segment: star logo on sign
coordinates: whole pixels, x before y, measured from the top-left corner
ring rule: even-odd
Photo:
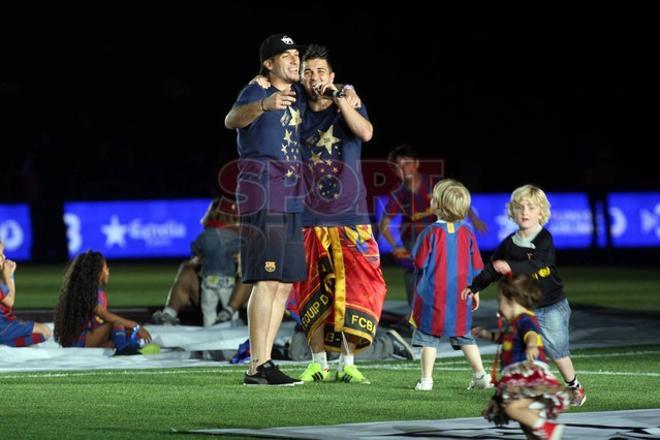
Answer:
[[[106,247],[112,247],[113,245],[117,245],[120,247],[125,247],[126,245],[125,235],[128,230],[127,226],[123,225],[119,222],[118,216],[115,215],[110,218],[110,224],[105,225],[101,228],[103,233],[106,235]]]

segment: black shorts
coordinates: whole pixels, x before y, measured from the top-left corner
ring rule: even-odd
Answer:
[[[308,274],[305,259],[305,252],[302,233],[302,213],[270,213],[264,210],[253,214],[241,215],[240,220],[241,256],[242,282],[247,283],[270,280],[288,283],[304,280]]]

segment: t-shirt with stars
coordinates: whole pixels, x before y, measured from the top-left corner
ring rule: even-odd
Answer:
[[[325,110],[314,112],[308,109],[303,118],[301,141],[302,145],[301,150],[305,168],[305,176],[309,192],[306,201],[303,216],[303,227],[322,226],[369,224],[365,186],[361,168],[361,154],[362,142],[350,129],[344,120],[343,115],[337,111],[337,107],[333,104]],[[362,116],[368,119],[367,111],[364,105],[357,110]]]
[[[297,83],[292,86],[298,97],[297,102],[283,110],[267,111],[246,127],[238,129],[237,142],[239,158],[239,173],[236,194],[239,214],[253,213],[267,209],[270,212],[302,212],[305,192],[300,153],[300,132],[306,99],[299,99],[306,96],[303,88]],[[239,106],[258,101],[279,91],[274,86],[264,89],[257,84],[250,84],[241,91],[234,106]]]

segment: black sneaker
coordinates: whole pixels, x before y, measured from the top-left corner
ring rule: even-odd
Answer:
[[[412,348],[400,334],[396,330],[390,329],[387,333],[391,339],[393,344],[393,350],[392,357],[403,360],[414,360],[414,353]]]
[[[250,375],[247,371],[244,375],[244,385],[262,385],[285,386],[292,386],[305,383],[304,382],[290,377],[279,370],[279,367],[275,365],[271,360],[257,367],[256,373],[254,375]]]
[[[116,349],[114,355],[115,356],[125,356],[138,355],[142,354],[137,347],[131,346],[132,345],[127,345],[121,349]]]

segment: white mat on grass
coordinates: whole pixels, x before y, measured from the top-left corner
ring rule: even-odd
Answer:
[[[145,356],[113,356],[115,349],[89,348],[63,348],[56,343],[52,339],[36,346],[17,348],[0,345],[0,372],[21,371],[71,370],[142,368],[166,368],[200,366],[219,366],[218,362],[195,358],[194,352],[222,350],[235,351],[239,345],[248,338],[247,326],[233,327],[228,323],[208,328],[189,326],[169,326],[147,325],[155,343],[161,346],[162,350],[160,354]],[[283,325],[282,332],[292,332],[292,327]]]

